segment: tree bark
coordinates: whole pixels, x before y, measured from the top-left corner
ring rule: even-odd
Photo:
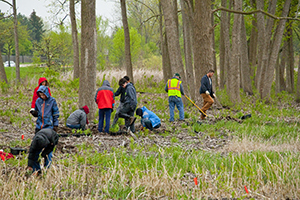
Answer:
[[[280,20],[275,32],[272,45],[270,49],[270,54],[268,61],[263,67],[262,72],[263,70],[262,76],[261,87],[261,99],[265,99],[268,101],[270,98],[271,88],[274,77],[274,67],[276,63],[281,43],[285,26],[286,21],[287,20],[284,19]],[[282,13],[282,17],[286,17],[288,15],[290,4],[291,4],[291,0],[286,0],[284,4],[284,5]]]
[[[241,57],[240,52],[240,48],[241,28],[241,17],[243,17],[239,14],[234,14],[234,20],[232,34],[232,52],[230,66],[228,73],[228,78],[229,76],[228,83],[229,95],[231,100],[233,103],[237,103],[241,102],[240,93],[239,94],[240,84],[240,72],[239,68],[241,60],[240,57]],[[237,10],[241,10],[242,6],[242,2],[241,0],[238,0],[234,1],[234,9]]]
[[[126,0],[120,0],[121,6],[122,16],[122,20],[124,31],[125,50],[125,60],[126,70],[127,76],[129,76],[131,80],[131,82],[134,82],[133,72],[132,65],[131,57],[130,42],[130,38],[129,29],[126,10]]]
[[[257,27],[257,16],[255,13],[254,18],[252,21],[252,26],[250,38],[249,50],[249,54],[250,70],[251,70],[250,73],[251,74],[250,76],[254,78],[255,76],[255,69],[257,65],[257,40],[258,36]],[[251,3],[253,7],[255,3],[255,0],[252,0]]]
[[[163,18],[161,7],[161,3],[159,3],[160,21],[160,33],[161,47],[162,61],[162,65],[164,81],[167,82],[167,81],[172,75],[171,69],[169,55],[168,56],[167,42],[167,38],[165,33],[164,35],[163,26]]]
[[[300,103],[300,54],[299,56],[299,60],[298,63],[299,61],[298,65],[297,80],[297,87],[296,98],[296,102],[299,103]]]
[[[213,55],[212,53],[213,59],[213,69],[215,72],[214,71],[214,76],[212,77],[213,81],[213,87],[215,88],[219,85],[218,82],[218,78],[219,74],[217,68],[216,52],[215,49],[215,34],[214,30],[215,30],[213,27],[212,34],[212,47]],[[214,27],[214,13],[211,13],[211,26]],[[211,0],[211,9],[213,10],[214,8],[215,0]]]
[[[186,78],[183,65],[180,48],[178,31],[177,30],[176,19],[174,19],[174,8],[173,1],[167,0],[161,0],[161,3],[164,15],[165,27],[166,32],[168,49],[169,53],[172,74],[176,73],[180,73],[182,81],[184,86],[186,86]]]
[[[252,86],[251,75],[250,71],[251,69],[249,64],[248,53],[248,47],[247,40],[246,29],[244,20],[244,16],[241,16],[241,41],[240,45],[241,59],[241,80],[243,91],[250,95],[253,95]]]
[[[15,56],[16,72],[16,82],[19,83],[21,82],[20,75],[20,70],[19,53],[19,47],[18,30],[18,24],[17,15],[16,4],[16,0],[13,0],[13,5],[14,21],[14,32],[15,48]]]
[[[194,22],[194,45],[193,43],[194,51],[194,64],[196,80],[196,86],[200,87],[201,83],[201,78],[209,71],[207,70],[213,69],[213,60],[212,39],[212,35],[213,29],[211,25],[211,0],[202,0],[200,1],[195,1]]]
[[[2,57],[1,48],[0,50],[0,81],[3,82],[8,83],[8,82],[4,66]]]
[[[96,51],[97,37],[95,7],[95,0],[81,0],[81,19],[82,23],[81,28],[81,63],[80,72],[79,95],[79,107],[86,105],[90,108],[90,112],[88,115],[88,119],[93,119],[96,109],[96,105],[94,101],[94,97],[96,90]]]
[[[292,93],[294,90],[294,53],[293,44],[293,40],[292,23],[291,21],[289,24],[288,22],[287,33],[287,42],[288,54],[287,58],[288,60],[286,70],[286,84],[287,88],[286,88],[289,93]]]
[[[189,93],[192,99],[195,99],[195,84],[194,79],[195,81],[193,66],[192,59],[192,55],[191,28],[191,23],[189,17],[189,10],[188,6],[184,0],[182,0],[180,1],[181,5],[183,25],[183,30],[184,46],[186,71],[187,79],[187,83],[189,91]]]
[[[70,0],[70,5],[69,3],[70,9],[70,18],[72,30],[73,49],[73,69],[74,67],[73,79],[79,78],[79,71],[80,73],[79,64],[79,51],[78,34],[76,21],[75,8],[75,0]]]

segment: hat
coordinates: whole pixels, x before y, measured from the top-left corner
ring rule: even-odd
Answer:
[[[142,118],[143,112],[141,108],[137,108],[136,111],[136,115],[141,116]]]
[[[178,74],[180,73],[175,73],[174,76],[178,76],[180,78],[182,77]]]
[[[89,113],[89,109],[87,105],[86,105],[82,107],[87,115]]]

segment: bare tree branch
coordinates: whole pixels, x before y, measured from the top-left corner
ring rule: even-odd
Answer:
[[[8,4],[9,6],[13,7],[13,5],[9,2],[5,0],[0,0],[1,1]]]
[[[288,17],[278,17],[263,10],[260,10],[262,9],[246,12],[242,11],[232,10],[224,7],[220,7],[211,11],[213,12],[211,13],[214,13],[221,10],[224,11],[225,11],[237,14],[249,15],[257,13],[259,13],[259,12],[264,14],[272,18],[279,20],[287,20],[287,19],[291,20],[295,20],[300,21],[300,19],[296,18]]]

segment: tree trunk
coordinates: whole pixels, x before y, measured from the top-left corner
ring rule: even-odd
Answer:
[[[247,40],[246,29],[244,20],[244,16],[241,16],[241,43],[240,47],[241,57],[240,56],[241,62],[241,80],[243,91],[250,95],[254,94],[253,93],[252,88],[251,74],[250,71],[251,69],[249,64],[248,53],[248,49]]]
[[[257,16],[255,13],[254,18],[252,21],[252,26],[250,38],[249,51],[249,60],[251,69],[250,74],[250,76],[254,78],[255,76],[255,69],[257,65],[257,40],[258,36],[257,27]],[[252,0],[251,3],[253,7],[255,3],[255,0]],[[253,8],[256,9],[256,8],[257,7]]]
[[[183,82],[183,85],[186,86],[186,79],[182,60],[180,48],[178,31],[177,30],[176,19],[174,19],[174,8],[173,1],[165,0],[161,0],[161,3],[164,15],[165,27],[166,32],[168,49],[169,53],[172,74],[177,73],[179,73]]]
[[[281,74],[280,75],[281,71],[281,68],[280,63],[281,65],[280,60],[280,56],[278,56],[275,68],[275,92],[278,93],[280,92],[280,88],[281,88],[280,82]]]
[[[187,79],[187,83],[189,91],[189,93],[192,99],[195,99],[195,84],[194,80],[195,80],[192,60],[192,56],[191,29],[191,23],[189,17],[189,10],[188,5],[184,2],[186,1],[182,0],[181,1],[180,0],[182,13],[183,27],[184,46],[185,58],[186,71]]]
[[[75,0],[70,0],[70,5],[69,3],[70,9],[70,16],[72,31],[73,50],[73,69],[74,67],[73,79],[79,78],[79,71],[80,73],[79,64],[79,51],[78,34],[76,21],[75,8]]]
[[[272,83],[274,78],[274,67],[276,64],[277,58],[278,56],[281,43],[283,34],[285,27],[286,19],[281,19],[283,20],[280,20],[275,32],[274,36],[272,40],[273,42],[270,51],[268,62],[264,65],[262,70],[263,72],[261,77],[263,81],[261,81],[261,99],[264,99],[269,100],[270,96]],[[291,2],[291,0],[286,0],[284,4],[284,5],[281,17],[285,17],[288,15],[289,9]]]
[[[213,53],[211,43],[212,45],[212,34],[213,30],[211,26],[211,0],[203,0],[199,1],[195,1],[194,22],[194,41],[193,45],[194,49],[194,64],[196,80],[196,86],[200,87],[201,83],[201,78],[209,71],[207,70],[213,69]]]
[[[241,28],[241,17],[243,17],[239,14],[234,14],[234,20],[232,34],[232,51],[230,67],[228,73],[229,80],[228,84],[229,94],[230,98],[233,103],[237,103],[241,102],[240,93],[239,94],[240,84],[240,73],[239,68],[241,60],[240,57],[241,57],[240,52],[240,48]],[[242,6],[242,2],[241,0],[238,0],[234,1],[234,9],[240,11],[241,11]]]
[[[287,42],[288,54],[287,58],[288,60],[286,70],[286,84],[287,88],[286,88],[289,93],[292,93],[294,90],[294,56],[293,41],[292,24],[290,24],[293,22],[290,22],[289,24],[288,22],[287,33]]]
[[[81,19],[82,23],[81,28],[81,61],[80,72],[79,95],[79,107],[86,105],[89,107],[90,111],[88,118],[93,120],[96,109],[96,105],[94,100],[94,96],[96,91],[96,51],[97,37],[95,7],[95,0],[81,0]]]
[[[4,66],[1,52],[1,48],[0,51],[0,80],[1,82],[5,82],[8,83],[8,82]]]
[[[215,49],[215,36],[214,27],[212,30],[212,47],[213,55],[212,53],[213,59],[213,69],[215,72],[214,71],[214,76],[212,77],[213,81],[213,87],[215,88],[219,85],[218,82],[218,78],[219,74],[217,68],[216,52]],[[211,25],[213,28],[214,24],[214,13],[211,13]],[[213,10],[214,8],[215,0],[211,0],[211,9]]]
[[[163,18],[161,7],[161,3],[159,3],[160,21],[160,35],[161,45],[162,61],[162,65],[164,81],[167,82],[167,81],[172,75],[170,63],[170,59],[168,54],[167,43],[167,39],[166,34],[162,34],[164,33],[163,28]]]
[[[299,103],[300,103],[300,54],[299,56],[299,60],[298,63],[299,61],[298,65],[297,78],[297,87],[296,98],[296,102]]]
[[[284,76],[285,76],[286,59],[287,57],[287,45],[288,44],[284,43],[282,52],[280,53],[282,54],[281,57],[281,61],[279,65],[279,92],[286,90],[286,85]]]
[[[133,72],[132,65],[131,57],[130,42],[130,37],[128,23],[126,9],[126,0],[120,0],[121,6],[122,16],[122,20],[124,31],[125,50],[125,60],[126,70],[127,76],[129,76],[131,80],[131,82],[134,82]]]
[[[16,4],[16,0],[13,0],[13,5],[14,21],[14,32],[15,48],[15,56],[16,72],[16,82],[19,83],[21,82],[20,75],[20,70],[19,53],[19,47],[18,30],[18,26],[17,15]]]

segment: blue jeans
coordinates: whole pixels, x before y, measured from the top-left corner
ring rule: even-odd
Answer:
[[[32,167],[33,168],[33,172],[38,171],[42,170],[41,169],[39,161],[39,156],[42,150],[38,152],[37,151],[34,157],[34,163]],[[47,170],[50,167],[52,160],[53,155],[53,151],[51,152],[46,156],[44,166]]]
[[[179,118],[180,120],[184,120],[184,108],[183,103],[181,98],[176,96],[169,96],[169,103],[170,117],[169,121],[173,122],[174,120],[174,114],[175,104],[176,106],[179,111]]]
[[[103,132],[104,117],[105,115],[106,126],[105,124],[105,129],[104,131],[107,133],[109,133],[110,124],[110,120],[112,109],[108,108],[104,108],[106,109],[99,109],[99,117],[98,130],[99,132]]]

